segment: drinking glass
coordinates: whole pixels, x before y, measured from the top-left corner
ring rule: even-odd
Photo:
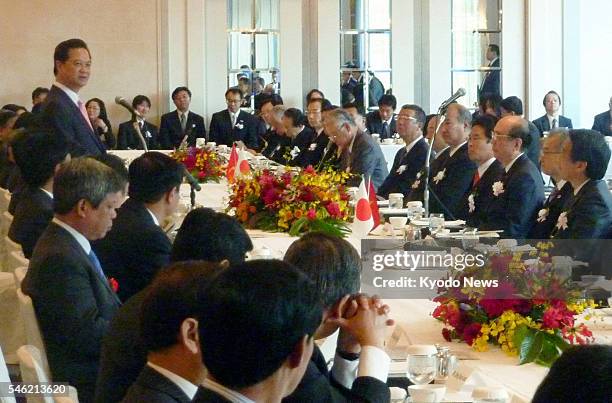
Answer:
[[[429,224],[429,228],[432,233],[436,233],[444,229],[445,220],[444,218],[444,214],[439,214],[431,213],[429,219],[430,217]]]
[[[438,360],[437,356],[438,352],[436,347],[432,345],[412,345],[407,347],[407,377],[414,385],[421,385],[430,383],[435,377],[437,372]]]

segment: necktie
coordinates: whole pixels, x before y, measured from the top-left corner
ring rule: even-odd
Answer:
[[[477,169],[473,177],[473,187],[475,187],[478,183],[481,178],[480,177],[479,172]]]
[[[93,127],[90,121],[86,111],[85,104],[80,100],[78,100],[77,104],[80,111],[85,120],[92,131],[93,133]]]
[[[388,131],[389,131],[388,124],[386,121],[384,123],[383,121],[382,132],[382,139],[390,137]]]
[[[186,129],[186,117],[184,113],[182,113],[180,117],[180,123],[183,135]]]
[[[552,122],[552,129],[554,129],[558,127],[558,124],[557,119],[553,119]]]
[[[106,277],[104,273],[100,263],[95,253],[92,248],[89,254],[89,258],[93,265],[97,273],[100,277],[102,281],[106,283],[107,281]]]

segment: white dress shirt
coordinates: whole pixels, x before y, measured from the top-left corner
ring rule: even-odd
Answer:
[[[574,196],[576,196],[577,195],[584,185],[590,181],[590,179],[588,179],[574,189]]]
[[[548,120],[550,129],[553,129],[553,120],[556,120],[557,127],[561,127],[560,124],[559,119],[559,115],[553,116],[547,114],[546,116]]]
[[[195,397],[198,387],[189,381],[182,377],[164,368],[150,362],[146,362],[148,366],[167,378],[183,391],[187,397],[191,400]]]
[[[456,152],[458,150],[465,144],[468,142],[466,141],[463,142],[457,146],[451,149],[449,153],[449,157],[452,157]]]
[[[517,159],[521,157],[524,153],[520,153],[517,157],[512,160],[509,164],[505,166],[505,169],[506,173],[509,172],[509,171],[516,161]]]
[[[486,172],[487,170],[492,164],[495,160],[495,158],[493,157],[491,158],[482,164],[477,168],[478,172],[479,178],[482,178]]]
[[[334,379],[346,388],[350,390],[356,378],[366,376],[373,377],[383,382],[387,381],[391,359],[385,351],[377,347],[371,346],[363,346],[358,360],[349,361],[344,359],[337,354],[335,355],[334,362],[331,372]]]
[[[160,226],[159,222],[157,218],[153,212],[147,208],[148,209],[146,209],[151,216],[156,226]]]
[[[43,188],[40,188],[41,192],[42,191],[52,199],[53,199],[53,193],[50,192]]]
[[[67,94],[70,99],[71,99],[74,103],[78,108],[78,103],[80,99],[77,93],[72,90],[66,86],[56,81],[53,85],[59,88]]]
[[[220,395],[226,399],[233,403],[255,403],[254,401],[241,394],[211,380],[207,378],[203,382],[202,386]]]
[[[411,150],[416,144],[418,142],[423,138],[421,137],[417,137],[416,139],[407,145],[406,144],[405,150],[406,148],[406,153],[409,153]]]

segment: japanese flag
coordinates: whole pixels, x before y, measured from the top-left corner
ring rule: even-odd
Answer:
[[[249,173],[250,172],[250,168],[247,157],[246,153],[247,153],[244,149],[240,149],[238,153],[238,159],[237,164],[236,177],[239,178]]]
[[[374,225],[374,221],[368,195],[364,180],[362,179],[356,198],[355,214],[352,226],[352,231],[354,236],[360,238],[365,237],[372,229]]]

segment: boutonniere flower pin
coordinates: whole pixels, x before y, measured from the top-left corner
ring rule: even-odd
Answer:
[[[311,143],[309,147],[309,151],[315,151],[317,146],[317,144],[315,143]]]
[[[241,122],[237,122],[235,126],[237,129],[242,130],[244,128],[244,124],[243,121],[239,121]]]
[[[109,277],[108,280],[109,285],[113,292],[117,293],[119,288],[119,284],[115,278],[113,277]]]
[[[475,209],[475,200],[474,195],[473,193],[469,195],[468,200],[469,213],[473,213]]]
[[[406,169],[406,165],[402,165],[397,169],[396,173],[399,175],[401,175]]]
[[[539,209],[537,221],[538,222],[542,223],[542,222],[546,221],[547,218],[549,213],[549,209],[548,208],[544,208],[540,210]]]
[[[437,184],[442,180],[444,179],[445,175],[446,168],[442,169],[444,170],[439,171],[433,179],[433,181]]]
[[[295,147],[290,151],[290,154],[292,158],[296,158],[300,153],[301,150],[297,146],[293,146]]]
[[[505,191],[503,182],[499,181],[496,181],[492,186],[493,193],[496,197],[504,193]]]
[[[564,230],[568,228],[568,223],[567,212],[562,212],[559,216],[557,221],[556,228],[560,230]]]

